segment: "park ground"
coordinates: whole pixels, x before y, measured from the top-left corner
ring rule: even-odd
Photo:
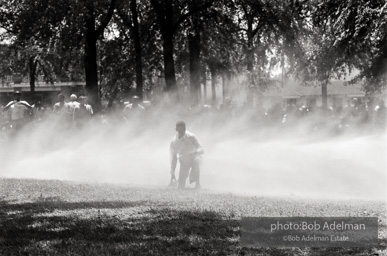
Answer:
[[[220,193],[204,189],[200,191],[190,190],[181,191],[167,187],[144,187],[121,184],[110,184],[49,180],[18,179],[0,178],[0,255],[157,255],[317,255],[387,255],[387,228],[386,203],[381,201],[335,200],[322,200],[293,197],[288,198],[251,196]],[[243,247],[240,242],[240,216],[278,217],[297,216],[330,217],[378,217],[379,225],[379,247],[370,249],[362,248],[251,248]]]

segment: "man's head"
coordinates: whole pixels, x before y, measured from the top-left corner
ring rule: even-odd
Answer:
[[[61,93],[57,95],[59,96],[57,96],[58,98],[59,103],[60,102],[64,102],[65,98],[65,96]]]
[[[15,91],[14,94],[14,100],[19,101],[21,100],[21,92],[19,91]]]
[[[360,102],[358,98],[353,98],[352,101],[354,107],[358,107],[360,104]]]
[[[135,105],[136,105],[140,104],[140,100],[141,101],[139,97],[140,96],[134,95],[131,99],[131,103]]]
[[[176,130],[178,133],[179,137],[181,137],[185,135],[186,130],[186,126],[184,121],[178,121],[176,124]]]
[[[75,94],[71,94],[70,98],[72,102],[73,101],[76,101],[77,100],[77,96]]]
[[[84,96],[80,96],[78,99],[81,104],[85,104],[86,102],[86,97]]]

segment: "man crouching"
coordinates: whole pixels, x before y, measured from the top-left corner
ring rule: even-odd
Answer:
[[[179,175],[178,180],[178,188],[181,189],[185,188],[186,178],[187,180],[188,175],[190,183],[196,182],[195,188],[200,189],[200,169],[201,155],[205,152],[194,135],[186,130],[186,124],[182,121],[176,122],[176,127],[177,135],[175,135],[170,145],[171,161],[171,183],[176,180],[175,175],[175,171],[177,163],[177,159],[179,159],[180,167]]]

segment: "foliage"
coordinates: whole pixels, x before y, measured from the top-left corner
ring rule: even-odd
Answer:
[[[315,10],[314,15],[315,25],[321,27],[325,31],[330,30],[331,45],[335,50],[335,54],[330,57],[336,59],[335,67],[339,68],[344,65],[348,66],[349,71],[354,68],[358,69],[360,73],[354,81],[355,83],[364,77],[367,83],[365,88],[367,92],[379,92],[386,87],[387,61],[387,51],[386,44],[387,40],[386,27],[386,5],[385,1],[366,1],[360,0],[345,2],[325,0],[320,3]],[[341,69],[342,74],[346,72],[342,67]]]
[[[136,1],[137,6],[142,57],[142,73],[144,77],[144,90],[149,92],[162,84],[155,84],[154,77],[165,77],[167,89],[177,90],[175,76],[178,72],[184,84],[188,84],[187,70],[190,65],[189,37],[195,36],[200,39],[200,64],[203,69],[210,66],[218,72],[224,72],[229,76],[236,74],[248,74],[250,87],[257,86],[264,91],[272,81],[272,72],[280,68],[286,67],[288,75],[297,75],[308,81],[326,82],[333,78],[343,78],[356,69],[360,72],[353,82],[366,81],[366,92],[379,92],[385,89],[387,69],[387,10],[384,0],[369,1],[364,0],[344,1],[287,0],[261,1],[241,0],[165,1],[153,0],[148,2]],[[54,76],[66,79],[85,78],[89,88],[99,83],[103,95],[111,94],[117,88],[123,92],[134,86],[135,56],[133,22],[129,1],[118,1],[101,0],[95,1],[11,0],[2,2],[0,9],[0,26],[5,32],[0,35],[16,49],[25,53],[24,67],[30,58],[40,59],[42,71],[50,82]],[[8,63],[2,63],[3,72],[20,69],[20,59],[17,68]],[[97,49],[95,53],[89,46],[95,44]]]
[[[121,92],[127,91],[134,87],[135,59],[136,54],[134,45],[133,24],[129,3],[121,3],[120,7],[116,12],[112,21],[112,25],[108,27],[112,36],[105,38],[101,44],[101,67],[103,71],[101,77],[103,78],[102,85],[103,90],[111,91],[112,82],[119,81],[117,89]],[[144,86],[143,90],[146,92],[151,90],[155,85],[153,82],[153,78],[162,71],[162,59],[161,40],[160,35],[156,26],[156,21],[149,3],[143,2],[138,2],[137,6],[139,14],[139,31],[141,43],[143,69],[142,72],[144,79]],[[113,89],[116,88],[114,84]]]
[[[77,58],[80,55],[74,51],[75,47],[73,38],[69,37],[69,27],[66,21],[61,20],[61,17],[71,17],[71,13],[69,7],[65,2],[49,1],[18,1],[7,1],[1,10],[1,17],[6,20],[1,20],[2,27],[5,29],[7,37],[11,39],[10,44],[6,46],[11,51],[15,52],[16,58],[10,68],[16,73],[32,76],[44,75],[46,82],[77,80],[81,80],[84,72],[79,72],[80,64]],[[30,62],[34,63],[35,69],[31,70]]]

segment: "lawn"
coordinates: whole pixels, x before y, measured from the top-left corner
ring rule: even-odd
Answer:
[[[286,198],[268,197],[259,197],[217,193],[204,189],[200,191],[189,190],[181,191],[167,187],[142,187],[126,185],[91,183],[51,180],[15,179],[0,179],[0,255],[218,255],[387,255],[386,244],[387,233],[386,222],[386,206],[384,202],[376,201],[338,201],[316,200],[293,197]],[[240,245],[240,216],[265,216],[269,217],[304,216],[332,217],[355,216],[377,216],[379,220],[379,233],[380,247],[371,249],[355,248],[247,248]]]

